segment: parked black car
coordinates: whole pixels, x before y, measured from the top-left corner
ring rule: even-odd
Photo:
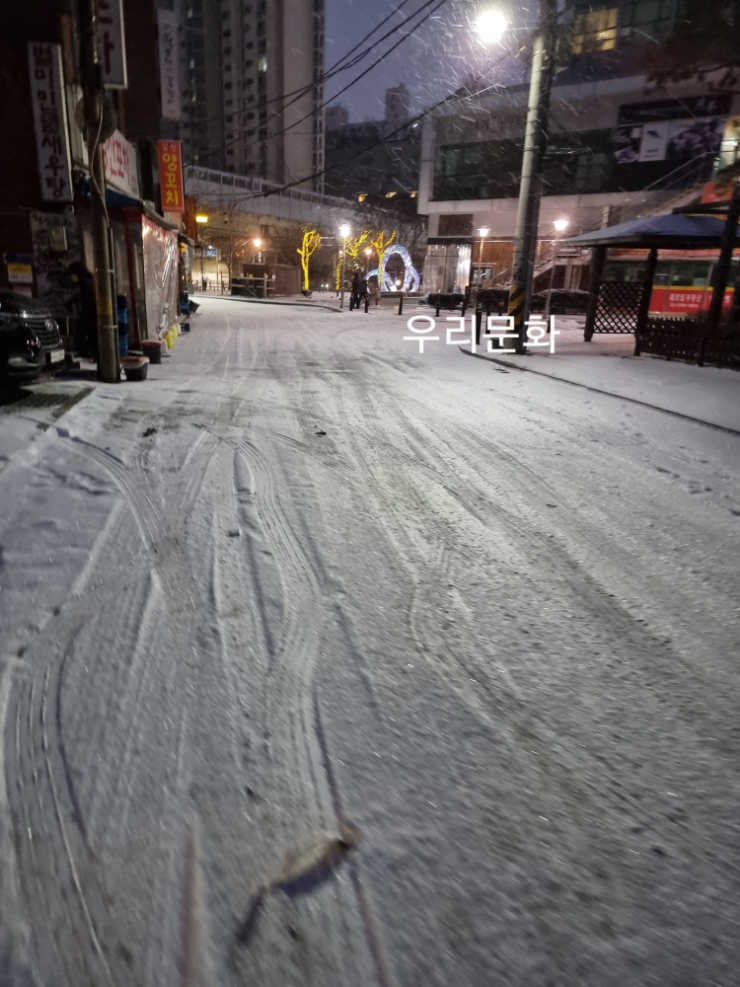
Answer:
[[[8,387],[33,381],[45,370],[60,369],[66,358],[58,325],[47,306],[39,301],[19,293],[0,289],[0,387]]]

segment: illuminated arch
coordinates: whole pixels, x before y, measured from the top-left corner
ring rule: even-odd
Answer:
[[[387,260],[394,254],[400,256],[404,265],[404,276],[402,290],[407,293],[418,291],[420,286],[420,276],[412,264],[410,256],[406,248],[398,244],[394,244],[384,251],[379,265],[380,275],[377,269],[371,273],[377,275],[382,291],[393,291],[395,286],[386,271]]]

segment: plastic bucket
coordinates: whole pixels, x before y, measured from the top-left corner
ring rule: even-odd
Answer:
[[[141,342],[142,351],[145,356],[147,356],[151,364],[161,364],[162,356],[162,342],[159,340],[147,340]]]
[[[142,381],[146,379],[149,365],[149,360],[146,356],[142,357],[133,357],[129,356],[121,358],[121,368],[125,375],[127,381]]]

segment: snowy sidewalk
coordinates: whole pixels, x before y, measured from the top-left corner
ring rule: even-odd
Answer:
[[[485,343],[472,355],[469,345],[460,347],[463,352],[503,366],[527,371],[640,403],[718,427],[740,432],[740,374],[734,370],[700,366],[648,356],[634,357],[634,336],[595,336],[591,343],[584,342],[582,320],[562,318],[556,320],[557,335],[553,355],[546,349],[538,353],[529,352],[523,356],[495,351],[488,354]]]

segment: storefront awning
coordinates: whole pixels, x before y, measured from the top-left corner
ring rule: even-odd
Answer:
[[[106,189],[106,208],[142,208],[142,202],[141,200],[108,185]]]
[[[725,225],[725,218],[705,215],[670,214],[636,220],[580,235],[560,242],[565,246],[587,247],[627,247],[669,249],[683,249],[720,248]]]

